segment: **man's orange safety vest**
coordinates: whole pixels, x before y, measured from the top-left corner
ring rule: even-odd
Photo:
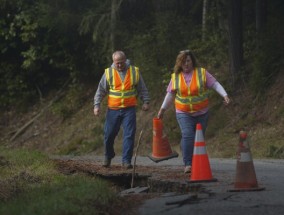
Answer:
[[[208,92],[206,88],[206,70],[203,68],[195,68],[193,72],[191,81],[190,82],[189,86],[187,86],[186,82],[182,73],[177,74],[173,73],[171,77],[172,83],[172,89],[176,91],[175,105],[176,109],[185,112],[193,113],[201,110],[207,107],[209,102],[208,97]]]
[[[132,66],[130,66],[127,71],[125,77],[124,81],[122,81],[119,74],[117,70],[111,67],[106,69],[105,70],[106,79],[110,88],[109,90],[108,101],[108,107],[112,109],[116,109],[129,107],[136,106],[137,104],[137,92],[135,86],[138,84],[139,80],[139,68]]]

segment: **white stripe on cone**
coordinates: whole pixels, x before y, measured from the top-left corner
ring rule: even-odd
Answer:
[[[241,152],[240,154],[239,161],[242,162],[251,162],[252,160],[252,158],[250,152]]]
[[[206,154],[206,148],[203,146],[198,146],[196,147],[195,145],[194,150],[194,155],[202,155]]]
[[[204,142],[204,137],[202,131],[203,130],[197,130],[195,138],[195,142]]]

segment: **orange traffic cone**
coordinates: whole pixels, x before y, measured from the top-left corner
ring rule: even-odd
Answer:
[[[152,150],[152,154],[148,155],[148,156],[151,160],[155,162],[159,162],[165,160],[176,157],[178,157],[178,153],[177,153],[171,149],[167,136],[163,133],[163,124],[162,120],[158,118],[154,118],[153,121],[153,139]]]
[[[206,148],[203,134],[202,127],[200,123],[199,122],[196,126],[196,132],[195,139],[193,156],[192,163],[192,168],[190,178],[190,182],[213,182],[218,180],[214,178],[213,179],[212,175],[208,157],[206,150]]]
[[[237,161],[236,174],[234,186],[234,189],[228,190],[232,192],[237,191],[257,191],[264,190],[264,188],[262,188],[258,187],[254,166],[250,150],[249,144],[247,140],[247,133],[244,131],[240,131],[239,144],[239,145],[237,153]]]

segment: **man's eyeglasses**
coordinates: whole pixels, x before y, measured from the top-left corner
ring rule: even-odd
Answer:
[[[183,50],[179,52],[181,53],[180,54],[186,53],[186,54],[190,53],[190,50]]]

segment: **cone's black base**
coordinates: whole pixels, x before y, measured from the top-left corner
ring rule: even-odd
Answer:
[[[211,178],[213,179],[205,180],[190,180],[189,183],[197,183],[210,182],[215,182],[219,181],[215,178]]]
[[[164,157],[155,157],[151,154],[147,156],[153,161],[157,163],[162,161],[177,157],[178,157],[178,153],[176,152],[171,152],[173,153],[168,156]]]
[[[257,191],[261,191],[266,189],[263,187],[258,187],[256,188],[234,188],[227,191],[230,192],[244,192]]]

